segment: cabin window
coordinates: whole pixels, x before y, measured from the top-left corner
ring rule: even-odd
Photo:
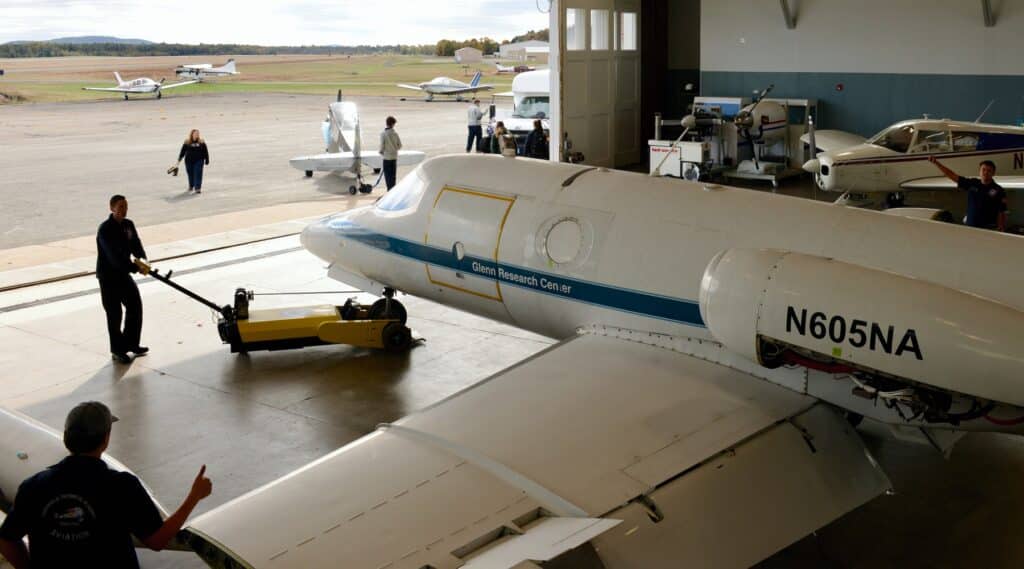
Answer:
[[[951,147],[949,135],[949,131],[940,131],[920,130],[917,134],[917,138],[910,152],[915,153],[938,153],[949,152]]]
[[[586,47],[586,10],[582,9],[570,8],[566,10],[566,49],[569,51],[584,51]]]
[[[548,96],[528,96],[523,98],[522,102],[517,107],[511,116],[517,118],[532,119],[537,118],[542,119],[547,117],[550,113],[550,105]]]
[[[978,133],[968,132],[954,132],[952,135],[952,141],[953,151],[958,152],[967,152],[976,151],[980,137]]]
[[[899,153],[906,153],[914,137],[915,128],[911,126],[895,126],[883,131],[867,142],[871,144],[883,147]]]
[[[376,209],[389,212],[399,212],[414,209],[419,203],[426,188],[426,184],[420,175],[420,169],[418,168],[400,180],[395,187],[376,202]]]

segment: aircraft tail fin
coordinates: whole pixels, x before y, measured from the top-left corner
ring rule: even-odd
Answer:
[[[220,70],[231,73],[236,73],[235,60],[232,58],[227,61],[227,63],[220,68]]]
[[[475,87],[479,84],[482,77],[482,72],[478,71],[474,76],[470,84],[470,86]]]
[[[123,83],[123,81],[119,73],[115,71],[114,74],[116,80],[119,84],[122,83]]]

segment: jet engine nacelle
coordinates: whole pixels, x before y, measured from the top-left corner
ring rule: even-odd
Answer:
[[[786,107],[773,101],[764,100],[760,102],[749,105],[740,110],[734,120],[736,127],[753,142],[770,144],[785,137],[788,120]]]
[[[902,379],[997,402],[1024,405],[1021,371],[1024,367],[1024,313],[1006,305],[960,291],[880,270],[810,255],[770,250],[731,249],[718,254],[708,265],[702,279],[699,302],[702,317],[712,336],[728,348],[770,368],[782,365],[784,352],[793,351],[826,366],[839,363],[868,374]]]

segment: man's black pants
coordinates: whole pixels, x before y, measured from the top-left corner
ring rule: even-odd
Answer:
[[[134,280],[130,274],[115,276],[110,276],[99,279],[102,303],[106,316],[111,353],[124,353],[139,347],[143,317],[141,297]],[[124,308],[124,330],[121,329],[122,319],[122,304]]]
[[[397,160],[393,160],[383,159],[383,171],[387,189],[388,191],[396,185],[397,165]]]

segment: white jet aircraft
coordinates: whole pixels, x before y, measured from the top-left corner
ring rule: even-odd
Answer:
[[[98,87],[83,87],[83,90],[114,92],[124,93],[124,100],[128,100],[128,94],[151,94],[155,93],[158,100],[162,97],[162,91],[191,84],[198,83],[198,80],[194,80],[164,85],[164,78],[159,82],[144,77],[126,81],[122,79],[118,72],[113,72],[119,86],[106,88]]]
[[[601,569],[664,567],[746,568],[892,488],[853,427],[886,428],[946,452],[965,431],[1024,434],[1024,241],[1020,237],[772,194],[529,159],[458,155],[427,160],[376,204],[323,219],[304,230],[301,243],[328,264],[328,276],[385,296],[396,319],[404,313],[393,294],[399,290],[559,339],[559,343],[449,398],[389,425],[191,521],[180,537],[212,567],[386,567],[390,569],[506,569],[544,566]],[[53,462],[60,439],[49,434],[50,454],[36,449],[47,442],[16,415],[0,415],[0,456],[13,457],[0,473],[0,491],[10,497],[24,476]]]
[[[470,93],[475,94],[480,91],[488,91],[493,89],[493,85],[481,85],[480,81],[482,77],[482,73],[478,71],[469,84],[447,77],[437,77],[428,82],[421,83],[414,85],[400,83],[396,85],[403,88],[420,91],[426,93],[426,101],[432,101],[436,95],[456,96],[456,100],[463,100],[462,96]]]
[[[240,74],[236,69],[235,59],[229,59],[223,66],[215,67],[208,63],[198,64],[188,64],[180,66],[174,70],[176,75],[180,77],[194,78],[200,81],[208,77],[217,77],[235,75]]]
[[[867,140],[854,134],[832,130],[814,132],[815,146],[825,151],[803,165],[804,169],[813,174],[819,187],[826,191],[884,195],[889,205],[901,206],[906,192],[926,190],[953,190],[956,185],[940,173],[927,159],[935,155],[945,165],[965,176],[977,176],[979,161],[990,160],[996,164],[996,181],[1006,189],[1024,189],[1024,128],[1008,126],[948,120],[916,119],[896,123]],[[810,144],[810,133],[801,138]]]
[[[339,101],[329,105],[328,116],[323,125],[323,132],[326,148],[326,153],[292,158],[289,162],[292,167],[304,171],[307,177],[312,177],[314,171],[346,173],[356,177],[357,182],[349,188],[350,194],[355,195],[357,191],[365,193],[371,192],[376,183],[372,185],[363,182],[363,172],[365,167],[371,167],[375,173],[380,173],[383,166],[383,159],[377,150],[362,150],[361,131],[357,106],[352,101]],[[397,161],[398,167],[418,164],[426,157],[422,151],[400,150]]]

